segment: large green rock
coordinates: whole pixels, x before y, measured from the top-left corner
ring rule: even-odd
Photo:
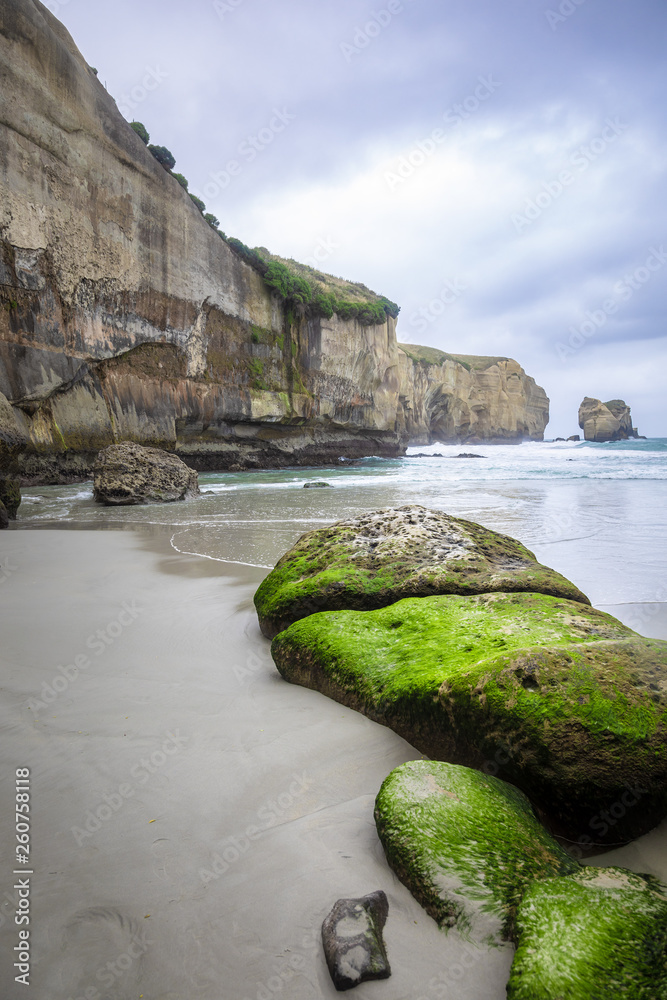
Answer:
[[[425,760],[406,763],[393,770],[382,785],[376,801],[375,816],[379,836],[391,867],[441,928],[455,927],[466,937],[479,943],[496,944],[512,938],[514,917],[523,894],[534,879],[570,873],[580,868],[539,823],[529,801],[520,791],[498,779],[464,767]]]
[[[403,598],[444,594],[468,595],[489,592],[538,592],[589,603],[588,598],[563,576],[537,562],[534,555],[518,541],[470,522],[415,505],[376,511],[304,534],[282,558],[256,591],[255,602],[262,632],[269,638],[315,611],[346,609],[368,610],[387,606]]]
[[[571,876],[538,881],[528,888],[519,908],[516,923],[517,950],[507,990],[509,1000],[667,1000],[667,887],[650,876],[637,875],[619,868],[586,868]]]
[[[345,611],[319,613],[297,622],[273,640],[272,656],[285,679],[314,688],[390,727],[429,757],[494,771],[521,788],[561,832],[581,848],[631,839],[651,829],[667,813],[667,642],[644,639],[612,617],[579,603],[537,594],[491,594],[472,597],[444,596],[405,600],[383,609],[366,612]]]

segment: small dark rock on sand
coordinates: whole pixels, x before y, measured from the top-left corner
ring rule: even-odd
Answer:
[[[364,897],[338,900],[322,924],[322,938],[327,963],[332,980],[338,992],[348,990],[365,981],[390,978],[391,973],[382,934],[388,913],[388,901],[384,891],[379,890]]]

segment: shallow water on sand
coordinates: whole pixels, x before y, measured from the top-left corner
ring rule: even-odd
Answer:
[[[429,456],[396,460],[374,459],[330,468],[200,475],[201,497],[188,503],[128,508],[105,508],[92,502],[92,483],[63,487],[26,487],[19,526],[103,527],[124,529],[140,525],[170,532],[171,545],[178,552],[269,569],[303,532],[372,509],[416,503],[469,519],[519,539],[543,561],[572,579],[594,602],[649,636],[667,633],[667,439],[603,445],[530,443],[519,446],[472,446],[469,451],[481,458],[459,458],[462,447],[439,445],[409,451]],[[304,489],[304,484],[325,480],[332,488]]]

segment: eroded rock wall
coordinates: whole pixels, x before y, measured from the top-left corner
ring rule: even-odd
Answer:
[[[426,364],[404,355],[401,361],[401,389],[407,432],[412,443],[455,442],[465,443],[486,442],[501,443],[528,439],[542,440],[549,417],[549,400],[545,393],[515,360],[502,358],[481,360],[477,362],[447,360],[441,364]]]

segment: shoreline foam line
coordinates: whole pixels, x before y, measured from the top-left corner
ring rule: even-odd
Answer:
[[[176,533],[170,538],[170,544],[173,549],[180,554],[208,559],[212,561],[216,561],[255,568],[273,569],[273,566],[269,566],[262,564],[251,563],[238,560],[220,558],[201,553],[181,550],[175,545],[174,540]]]

